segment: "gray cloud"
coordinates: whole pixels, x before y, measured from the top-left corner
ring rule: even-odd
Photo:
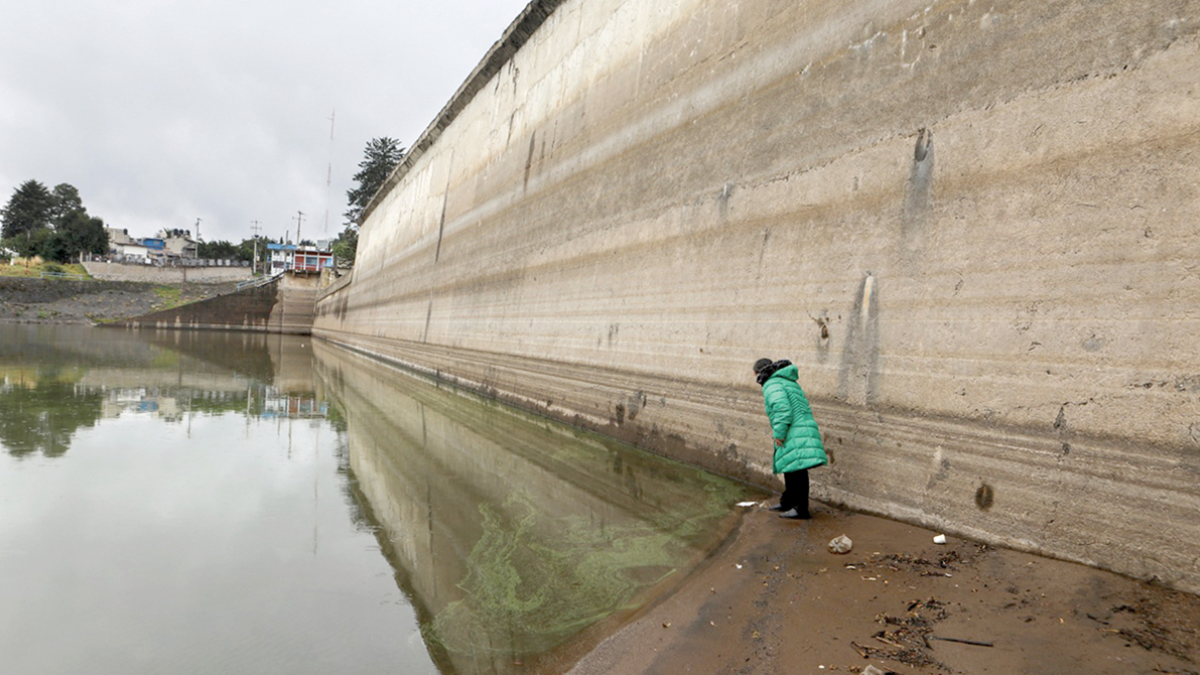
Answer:
[[[90,212],[144,237],[163,227],[192,228],[199,217],[204,238],[238,241],[250,235],[250,220],[262,221],[264,235],[296,234],[295,212],[305,211],[304,237],[315,238],[340,232],[347,188],[368,139],[387,135],[411,144],[527,2],[523,0],[442,0],[438,2],[282,2],[278,0],[189,2],[154,0],[45,0],[6,6],[0,31],[0,204],[19,183],[32,178],[50,185],[65,181],[78,187]],[[336,108],[335,138],[330,142],[330,116]],[[332,186],[325,184],[332,161]]]

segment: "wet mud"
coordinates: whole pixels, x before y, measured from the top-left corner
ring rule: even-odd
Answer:
[[[1200,597],[1078,565],[951,538],[945,546],[933,543],[935,532],[874,517],[818,507],[812,522],[783,522],[760,506],[746,511],[738,533],[722,552],[690,577],[680,590],[582,656],[570,674],[698,673],[750,675],[776,673],[853,673],[874,672],[931,675],[969,673],[1028,675],[1083,673],[1198,675],[1200,665]],[[826,549],[830,538],[846,533],[855,543],[851,553],[836,556]]]

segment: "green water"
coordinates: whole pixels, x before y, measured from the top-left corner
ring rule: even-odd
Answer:
[[[226,333],[154,332],[0,325],[0,673],[509,673],[562,647],[595,622],[620,618],[677,581],[726,536],[742,486],[403,372],[306,338]]]

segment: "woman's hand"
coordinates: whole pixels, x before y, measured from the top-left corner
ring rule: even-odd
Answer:
[[[774,442],[775,447],[781,447],[784,445],[784,441],[781,439],[776,438],[775,437]]]

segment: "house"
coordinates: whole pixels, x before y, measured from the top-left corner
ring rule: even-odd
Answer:
[[[164,250],[168,256],[186,259],[194,259],[198,257],[198,243],[190,238],[190,231],[174,229],[160,231],[158,237],[164,242]]]
[[[267,245],[269,258],[266,271],[270,274],[276,274],[291,269],[293,260],[293,255],[297,248],[294,244],[285,244],[270,242]]]
[[[269,253],[268,272],[273,274],[288,270],[298,273],[319,273],[322,269],[334,266],[334,255],[330,251],[314,246],[298,246],[294,244],[283,244],[271,242],[266,245]]]
[[[109,255],[118,258],[131,262],[149,263],[151,259],[150,249],[138,240],[128,235],[128,230],[106,227],[109,239]]]
[[[165,244],[165,240],[161,238],[145,238],[140,240],[141,245],[147,250],[147,257],[152,260],[162,264],[167,256]]]
[[[111,247],[119,245],[132,244],[137,244],[137,240],[128,235],[128,229],[120,229],[106,226],[105,228],[108,236],[108,240]]]
[[[332,252],[313,246],[301,246],[294,253],[293,271],[300,273],[318,273],[324,268],[334,266],[334,257]]]

